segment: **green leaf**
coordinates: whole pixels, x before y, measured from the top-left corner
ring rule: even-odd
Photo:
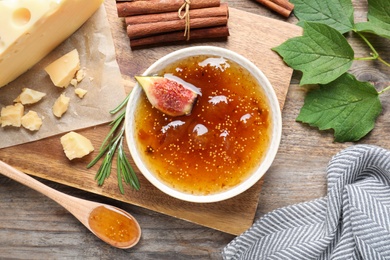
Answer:
[[[358,141],[373,129],[376,119],[382,111],[382,107],[378,93],[370,83],[358,81],[353,75],[346,73],[335,81],[326,85],[321,85],[319,89],[311,91],[307,94],[304,104],[297,118],[297,120],[319,128],[319,130],[326,130],[333,129],[336,142]]]
[[[344,36],[334,29],[324,24],[309,22],[304,22],[303,29],[303,36],[292,38],[286,41],[277,47],[272,49],[280,54],[287,64],[294,69],[302,71],[303,75],[300,84],[326,84],[334,80],[347,71],[351,66],[354,59],[354,52]]]
[[[374,17],[378,19],[385,23],[390,24],[390,4],[388,0],[368,0],[368,19],[370,19]]]
[[[312,1],[304,0],[290,0],[294,5],[294,13],[297,18],[301,21],[306,21],[317,22],[325,24],[335,29],[341,33],[345,33],[352,30],[354,27],[354,11],[353,6],[351,0],[310,0]]]
[[[390,25],[382,23],[381,21],[374,18],[371,18],[371,20],[367,22],[357,23],[356,26],[356,30],[359,32],[365,32],[374,34],[390,39]]]
[[[367,32],[375,34],[390,39],[390,3],[386,0],[368,0],[368,22],[365,22],[356,24],[356,30],[360,32]]]

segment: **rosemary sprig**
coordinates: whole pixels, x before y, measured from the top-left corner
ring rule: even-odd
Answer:
[[[103,185],[105,180],[110,176],[112,165],[112,163],[115,153],[118,152],[117,161],[117,170],[118,186],[121,193],[124,194],[124,189],[122,180],[136,190],[140,190],[140,183],[133,169],[124,152],[123,143],[125,128],[123,124],[125,117],[125,111],[122,111],[117,118],[116,118],[110,123],[111,129],[103,141],[98,154],[87,166],[87,168],[91,168],[93,166],[105,155],[101,165],[96,173],[95,178],[99,186]],[[111,115],[119,112],[127,103],[129,98],[129,94],[116,108],[110,111]]]

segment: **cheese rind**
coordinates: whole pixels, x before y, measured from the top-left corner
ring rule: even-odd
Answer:
[[[83,24],[87,21],[100,6],[104,0],[32,0],[1,0],[0,6],[0,88],[13,80],[33,66],[78,29]]]
[[[45,70],[49,75],[54,85],[58,87],[66,88],[70,84],[72,79],[76,76],[76,72],[80,69],[80,62],[79,55],[77,49],[75,49],[62,56],[47,66]]]

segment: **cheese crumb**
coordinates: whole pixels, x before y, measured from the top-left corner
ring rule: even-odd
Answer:
[[[24,115],[21,119],[21,123],[23,127],[31,131],[35,131],[39,130],[42,125],[42,120],[35,111],[30,110],[29,112]]]
[[[87,155],[94,150],[94,148],[90,140],[82,135],[72,131],[66,134],[60,138],[61,143],[63,147],[65,154],[69,160],[72,160],[76,158],[81,158]]]
[[[52,109],[55,116],[59,118],[66,112],[69,106],[70,100],[70,98],[65,96],[65,94],[61,94],[57,99],[54,104]]]
[[[20,127],[21,125],[21,119],[24,113],[24,106],[19,103],[15,103],[17,104],[7,106],[2,108],[0,113],[1,121],[1,125],[2,127],[9,126]]]
[[[18,102],[24,105],[29,104],[33,104],[38,102],[47,94],[42,92],[41,92],[28,88],[23,88],[21,93],[14,101],[14,102]]]
[[[64,88],[68,87],[71,82],[71,80],[75,77],[76,73],[80,68],[80,62],[79,55],[77,49],[75,49],[61,57],[53,62],[44,69],[49,75],[54,85],[58,87]]]
[[[75,89],[75,93],[79,98],[83,98],[87,92],[87,90],[81,88],[77,88]]]
[[[79,84],[78,83],[76,79],[75,78],[71,80],[70,83],[72,85],[75,87]]]
[[[82,69],[81,69],[77,71],[75,79],[76,79],[78,83],[82,81],[84,79],[85,75],[85,71]]]

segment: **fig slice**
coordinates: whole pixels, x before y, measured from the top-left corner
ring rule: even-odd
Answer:
[[[134,76],[143,89],[149,101],[153,107],[166,114],[172,116],[178,116],[187,115],[191,113],[193,106],[196,101],[198,94],[192,89],[189,86],[195,87],[177,77],[173,76],[169,77],[155,76]],[[179,80],[175,80],[176,77]],[[183,85],[188,85],[187,87]]]

